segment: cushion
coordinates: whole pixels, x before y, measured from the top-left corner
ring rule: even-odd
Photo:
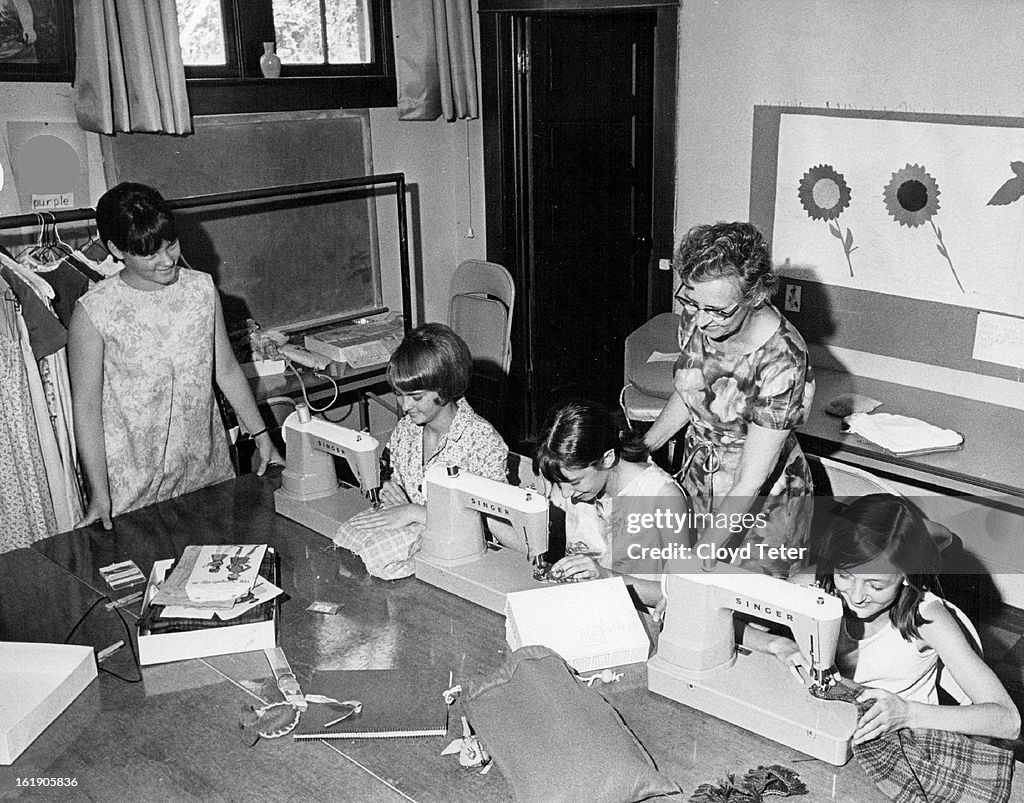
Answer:
[[[656,770],[653,761],[613,707],[598,692],[579,682],[564,660],[545,646],[526,646],[512,652],[496,675],[470,689],[464,705],[471,725],[509,783],[516,803],[571,801],[625,803],[680,792],[679,786]]]
[[[641,364],[630,371],[629,378],[632,385],[645,395],[666,400],[670,397],[674,390],[674,362],[656,361]]]

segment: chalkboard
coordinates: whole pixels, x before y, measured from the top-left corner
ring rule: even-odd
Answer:
[[[984,304],[946,303],[914,296],[914,292],[900,292],[899,287],[882,292],[806,279],[798,265],[788,274],[789,265],[781,264],[782,284],[797,284],[802,288],[801,311],[786,313],[809,343],[835,346],[999,378],[1019,380],[1019,368],[973,358],[975,326]],[[1023,119],[876,111],[756,106],[754,112],[750,197],[750,219],[769,239],[777,232],[776,201],[779,185],[780,124],[786,114],[955,126],[981,126],[994,129],[1021,129]],[[844,226],[843,217],[830,216],[815,222],[835,251],[844,272],[842,236],[853,227]],[[882,187],[853,187],[853,202],[874,204],[885,211]],[[925,225],[912,230],[932,239],[947,226],[950,205],[943,195],[938,231]],[[953,281],[933,241],[920,254],[938,266],[938,275],[948,282]],[[855,262],[869,251],[862,249],[852,257],[859,278],[872,272],[871,262]],[[896,237],[908,236],[912,228],[891,223]],[[840,182],[850,170],[849,162],[835,167]],[[1024,310],[1015,308],[996,312],[1020,316]],[[862,244],[864,231],[858,228],[854,244]],[[820,155],[808,156],[808,165],[821,162]],[[998,282],[988,282],[985,289],[991,292]],[[968,258],[961,249],[959,256],[964,264]],[[794,198],[798,197],[795,182],[791,189]],[[829,233],[833,225],[841,234]],[[977,261],[968,265],[977,272]],[[776,247],[777,262],[782,260]]]
[[[336,194],[268,200],[176,211],[183,254],[192,267],[211,274],[221,294],[229,330],[238,331],[250,317],[263,326],[295,329],[378,310],[382,303],[375,207],[376,196],[388,189],[359,188]],[[127,133],[101,139],[108,187],[122,181],[137,181],[157,187],[168,199],[370,175],[369,121],[367,113],[326,112],[303,114],[229,115],[194,117],[194,134],[184,137]]]

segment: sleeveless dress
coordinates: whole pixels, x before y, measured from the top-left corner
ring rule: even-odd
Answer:
[[[940,673],[939,657],[935,650],[919,639],[906,640],[887,618],[885,626],[873,635],[858,641],[849,635],[844,618],[836,655],[836,666],[841,675],[863,685],[897,694],[905,700],[938,705],[938,689]],[[919,609],[925,619],[929,619],[928,609],[936,605],[944,605],[974,639],[976,632],[964,613],[952,603],[938,597],[931,592],[926,592]],[[950,675],[942,679],[942,687],[961,702],[969,701]]]
[[[213,395],[216,292],[210,275],[183,268],[174,284],[151,291],[134,290],[117,275],[102,281],[79,300],[104,341],[102,409],[106,457],[113,516],[234,477],[223,424]]]
[[[781,314],[778,328],[762,346],[748,354],[728,354],[703,335],[692,319],[681,321],[679,332],[681,354],[675,365],[675,385],[690,414],[690,423],[685,432],[680,484],[691,497],[694,513],[713,513],[732,486],[750,424],[773,430],[790,430],[777,461],[760,490],[752,512],[762,512],[764,525],[749,528],[741,545],[763,543],[770,547],[807,547],[813,509],[813,486],[809,468],[793,430],[806,420],[814,396],[814,379],[803,337]],[[752,559],[739,565],[785,578],[799,570],[806,561],[783,559],[759,560],[757,548],[752,547]]]

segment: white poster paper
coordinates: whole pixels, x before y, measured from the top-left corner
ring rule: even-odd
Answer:
[[[1024,128],[947,124],[793,114],[781,115],[773,242],[774,257],[784,275],[847,287],[1024,316]]]

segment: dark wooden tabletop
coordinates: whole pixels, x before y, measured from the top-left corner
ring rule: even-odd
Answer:
[[[440,757],[444,737],[366,741],[296,742],[287,737],[246,747],[238,736],[238,718],[241,707],[281,699],[262,651],[136,668],[125,649],[104,665],[126,680],[104,673],[9,767],[0,767],[0,796],[18,793],[18,777],[77,778],[75,790],[19,789],[33,799],[154,800],[341,800],[509,801],[510,791],[498,768],[485,775],[460,768],[454,756]],[[62,534],[0,557],[0,639],[60,642],[91,604],[112,593],[97,570],[102,566],[132,558],[147,575],[154,560],[177,557],[185,545],[208,543],[268,543],[280,553],[282,586],[287,596],[281,607],[278,637],[301,684],[308,684],[316,670],[434,668],[450,671],[457,682],[480,680],[500,666],[507,656],[503,617],[415,580],[384,581],[368,576],[358,558],[273,511],[273,491],[280,478],[249,475],[116,518],[111,533],[94,526]],[[698,785],[776,762],[797,770],[811,791],[803,800],[885,801],[854,760],[839,769],[647,691],[645,663],[624,667],[624,679],[601,689],[664,773],[680,784],[686,800]],[[99,603],[72,640],[103,646],[123,628],[118,617]],[[342,604],[335,616],[305,610],[314,599]],[[132,631],[137,604],[125,616]]]

